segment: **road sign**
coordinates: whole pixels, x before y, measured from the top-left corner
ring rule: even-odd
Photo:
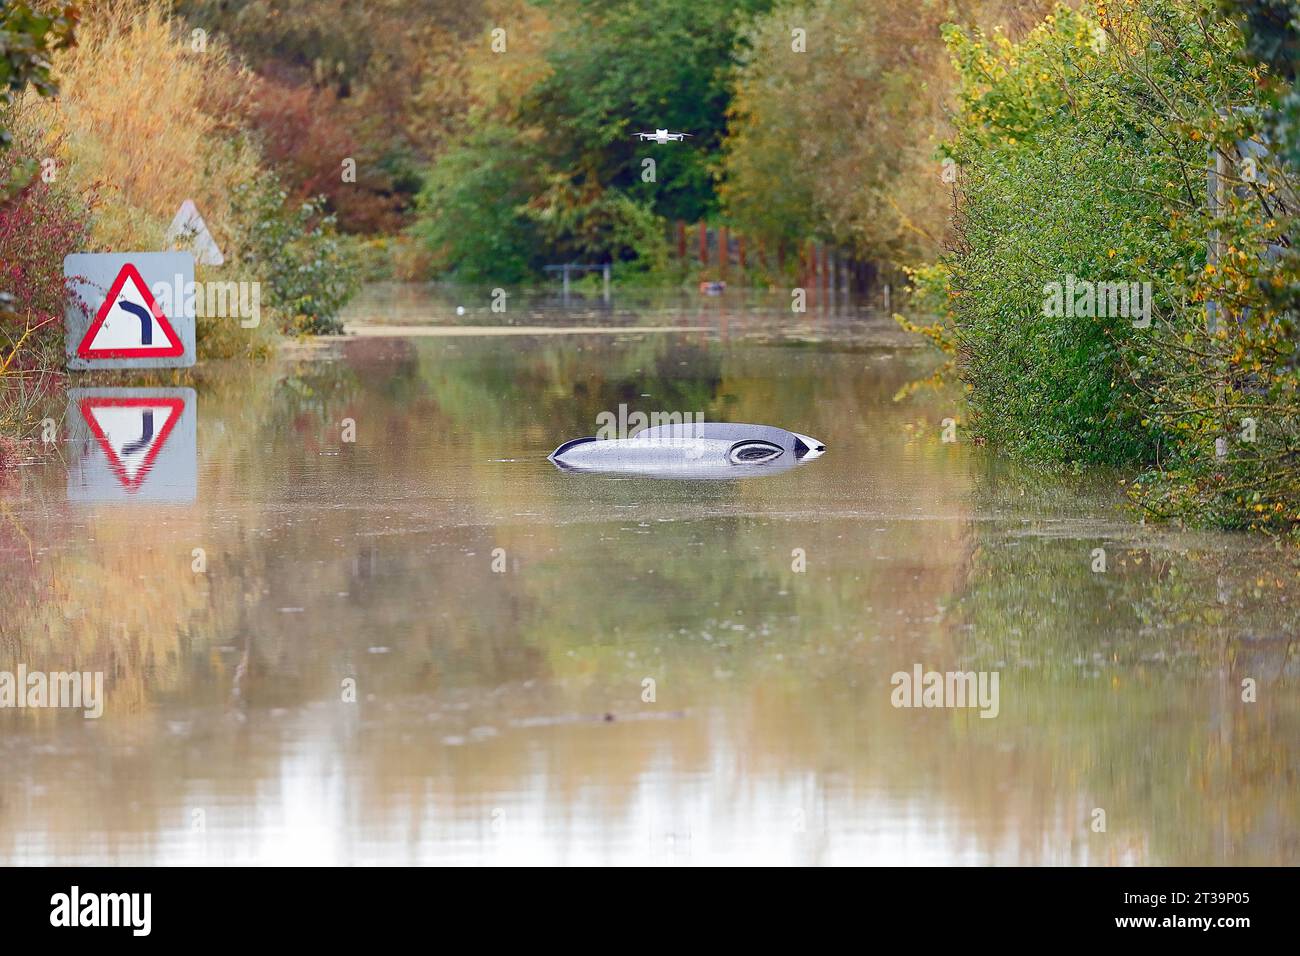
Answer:
[[[191,253],[74,254],[65,258],[64,273],[72,292],[66,314],[68,366],[74,369],[164,367],[188,367],[195,363],[194,259]]]
[[[219,266],[225,263],[224,257],[192,200],[187,199],[182,204],[167,231],[165,241],[169,247],[189,250],[193,252],[197,262],[204,265]]]
[[[171,357],[183,355],[184,348],[168,317],[163,312],[135,266],[129,262],[123,266],[77,348],[77,355],[84,359]]]
[[[105,388],[69,390],[68,420],[72,445],[72,460],[67,482],[70,501],[194,501],[197,493],[197,459],[195,391],[187,388]]]

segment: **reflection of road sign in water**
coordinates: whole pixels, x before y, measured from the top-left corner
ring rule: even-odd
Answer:
[[[184,354],[184,347],[169,320],[159,307],[136,267],[128,262],[122,268],[77,348],[77,354],[82,358],[174,357]]]
[[[69,497],[74,500],[99,501],[190,501],[196,497],[196,415],[193,389],[110,388],[73,391],[69,395],[69,417],[75,455],[69,473]]]
[[[66,316],[69,368],[186,367],[194,364],[194,259],[190,253],[135,253],[127,254],[78,254],[65,257],[64,271],[73,294]]]
[[[185,402],[178,398],[101,398],[83,398],[78,405],[83,418],[106,456],[114,473],[127,491],[136,492],[147,477],[151,467],[183,412]]]

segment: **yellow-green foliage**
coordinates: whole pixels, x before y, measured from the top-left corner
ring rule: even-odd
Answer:
[[[223,248],[230,215],[229,195],[233,187],[256,176],[259,164],[257,150],[226,118],[245,80],[218,41],[209,37],[201,53],[159,0],[102,4],[79,25],[76,46],[54,57],[54,75],[60,88],[58,98],[43,100],[29,94],[17,110],[16,123],[39,132],[58,165],[59,181],[85,194],[96,192],[100,198],[91,238],[99,248],[159,249],[168,223],[183,200],[193,198]]]
[[[249,79],[215,37],[197,38],[169,13],[162,0],[104,0],[87,13],[79,26],[76,46],[55,56],[53,67],[59,96],[43,100],[29,92],[15,108],[15,126],[40,157],[54,158],[60,188],[82,197],[93,209],[88,251],[162,250],[166,229],[184,199],[193,199],[230,264],[223,270],[200,270],[199,279],[257,279],[242,260],[249,230],[230,200],[236,189],[265,175],[258,149],[237,120]],[[261,326],[250,331],[231,318],[199,319],[198,340],[201,357],[221,358],[265,354],[274,340],[275,320],[265,314]]]
[[[956,77],[944,53],[940,29],[944,22],[987,23],[1019,31],[1044,4],[1041,0],[977,0],[959,5],[937,0],[804,0],[797,4],[778,4],[748,25],[738,53],[719,190],[727,216],[742,231],[769,243],[815,237],[832,241],[861,258],[905,266],[934,259],[942,247],[949,213],[950,187],[942,181],[939,150],[948,130],[947,114]]]
[[[1296,171],[1277,155],[1286,142],[1265,144],[1272,84],[1264,68],[1245,58],[1243,35],[1213,0],[1137,0],[1120,6],[1092,0],[1079,12],[1063,7],[1019,43],[952,30],[947,34],[962,78],[961,109],[948,150],[959,168],[955,250],[948,262],[949,304],[976,434],[1006,449],[1035,459],[1141,465],[1131,495],[1152,516],[1251,529],[1300,530],[1300,382],[1295,295],[1300,259],[1293,254],[1298,217]],[[1090,283],[1145,283],[1150,290],[1144,319],[1114,308],[1093,310],[1084,294],[1082,310],[1050,308],[1052,292],[1077,277]],[[1222,170],[1222,209],[1206,209],[1207,168]],[[1208,302],[1216,304],[1216,327],[1207,330]]]

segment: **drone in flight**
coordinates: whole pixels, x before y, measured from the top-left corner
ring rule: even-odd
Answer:
[[[652,141],[660,144],[664,144],[675,141],[683,141],[687,138],[692,136],[693,134],[681,132],[671,132],[666,129],[656,129],[655,133],[639,132],[633,135],[643,141]]]

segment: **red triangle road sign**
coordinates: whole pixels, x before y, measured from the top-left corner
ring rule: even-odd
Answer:
[[[77,355],[84,359],[108,359],[182,356],[185,349],[171,322],[158,306],[151,291],[133,264],[126,262],[118,273],[96,315],[77,348]]]
[[[156,459],[184,410],[184,399],[171,397],[139,397],[125,398],[87,397],[78,402],[81,414],[104,453],[114,474],[127,492],[136,492],[145,481]],[[160,424],[155,422],[156,413],[162,413],[163,420]]]

